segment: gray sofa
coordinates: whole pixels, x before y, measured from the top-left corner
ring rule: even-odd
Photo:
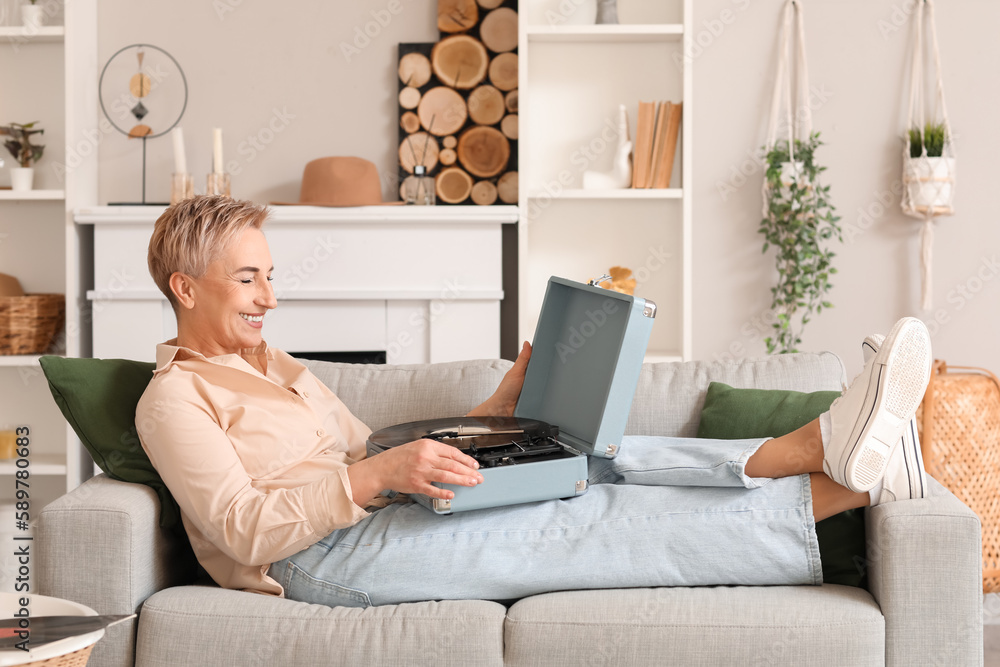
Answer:
[[[157,524],[158,502],[150,488],[116,481],[100,475],[43,509],[38,524],[39,593],[75,600],[104,613],[140,613],[136,622],[112,627],[93,652],[90,665],[383,665],[745,665],[981,665],[983,658],[979,518],[941,486],[932,482],[932,498],[884,505],[867,511],[869,590],[843,586],[597,590],[552,593],[523,599],[509,606],[482,600],[429,602],[362,609],[325,607],[219,588],[206,581],[195,582],[184,545]],[[694,435],[708,382],[718,380],[735,386],[808,390],[841,389],[844,368],[835,354],[788,355],[733,363],[663,363],[644,366],[628,425],[630,434]],[[416,419],[460,415],[490,394],[510,364],[501,360],[420,366],[355,366],[309,361],[311,368],[372,429]]]

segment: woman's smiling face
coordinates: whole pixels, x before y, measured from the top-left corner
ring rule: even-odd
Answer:
[[[260,230],[252,228],[242,233],[219,259],[210,263],[205,275],[199,278],[190,278],[193,304],[184,320],[184,331],[179,331],[178,344],[194,349],[209,357],[239,352],[243,349],[256,347],[261,344],[264,314],[277,305],[271,282],[273,266],[269,248],[264,235]]]

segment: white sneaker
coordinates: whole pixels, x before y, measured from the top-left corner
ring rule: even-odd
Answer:
[[[927,479],[922,459],[921,448],[915,418],[911,418],[909,425],[905,427],[899,444],[890,456],[882,482],[882,487],[877,496],[872,498],[872,506],[903,499],[923,498],[927,496]],[[885,338],[882,334],[873,334],[866,337],[861,346],[866,363],[880,348]]]
[[[895,324],[854,382],[831,406],[829,413],[831,427],[828,442],[824,442],[824,470],[832,479],[856,492],[869,491],[883,478],[890,457],[924,395],[930,376],[932,359],[929,333],[923,323],[915,318],[903,318]]]

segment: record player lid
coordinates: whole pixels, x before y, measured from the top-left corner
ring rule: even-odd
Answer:
[[[656,305],[641,298],[553,276],[548,283],[532,344],[532,354],[514,416],[540,420],[560,427],[560,440],[584,453],[612,457],[621,443],[653,323]]]

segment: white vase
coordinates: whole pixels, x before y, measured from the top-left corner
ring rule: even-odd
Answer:
[[[33,180],[33,168],[12,167],[11,170],[11,183],[13,191],[28,191],[32,190]]]
[[[23,25],[28,28],[41,28],[44,24],[44,7],[40,4],[32,4],[28,3],[21,6]]]
[[[935,157],[917,157],[906,160],[905,176],[908,197],[912,207],[918,211],[925,211],[936,208],[950,208],[952,203],[955,163],[955,158]]]

